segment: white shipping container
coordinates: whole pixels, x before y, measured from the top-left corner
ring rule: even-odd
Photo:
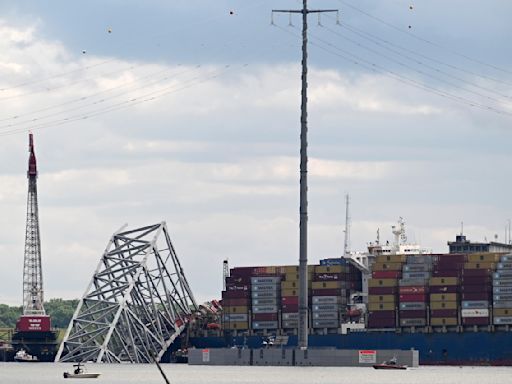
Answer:
[[[248,315],[246,314],[228,314],[224,315],[224,321],[227,322],[244,322],[248,321]]]
[[[331,304],[325,305],[321,304],[323,305],[313,305],[312,308],[313,312],[329,312],[338,311],[339,307],[337,304]]]
[[[251,284],[254,285],[276,285],[280,283],[281,281],[281,277],[277,276],[279,277],[251,277]]]
[[[461,312],[461,316],[464,317],[489,317],[489,310],[487,309],[462,309]]]
[[[337,320],[338,318],[338,312],[313,312],[312,316],[314,320],[319,319],[326,319]]]
[[[282,320],[298,320],[299,316],[299,314],[297,313],[282,313]]]
[[[273,306],[264,305],[260,306],[253,306],[252,308],[252,312],[255,313],[276,313],[278,309],[277,310],[277,306]]]
[[[282,324],[282,328],[298,328],[298,321],[296,320],[289,320],[287,321],[283,321]]]
[[[253,322],[252,324],[252,328],[255,329],[277,329],[278,325],[278,322],[276,321],[260,321],[258,322]]]
[[[252,304],[253,306],[262,305],[278,305],[278,301],[277,298],[264,298],[262,299],[256,298],[252,300]]]
[[[278,285],[263,284],[261,285],[254,285],[252,286],[252,290],[253,292],[258,291],[280,291],[280,284]]]
[[[335,304],[339,303],[340,299],[340,297],[338,296],[313,296],[312,299],[312,304]]]
[[[277,297],[280,292],[276,291],[262,291],[260,292],[252,292],[251,295],[253,299],[256,298],[273,298]]]
[[[338,328],[339,326],[339,321],[337,320],[314,320],[313,323],[313,328]]]
[[[512,316],[506,316],[502,317],[494,317],[494,319],[493,323],[496,325],[508,325],[512,324]]]

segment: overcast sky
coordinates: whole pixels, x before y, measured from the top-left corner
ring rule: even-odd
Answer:
[[[21,304],[27,187],[28,131],[34,132],[39,171],[38,185],[45,297],[80,298],[112,233],[127,222],[132,228],[165,220],[192,289],[199,301],[220,297],[223,259],[228,258],[231,266],[298,264],[300,52],[300,16],[276,15],[271,26],[270,9],[300,8],[302,2],[294,0],[66,1],[21,1],[0,3],[0,303]],[[351,195],[351,249],[362,251],[380,227],[381,239],[392,240],[391,227],[401,215],[406,221],[408,239],[439,252],[447,252],[446,242],[458,234],[463,220],[465,233],[472,241],[505,240],[505,223],[511,218],[512,60],[510,49],[512,3],[507,1],[418,0],[321,0],[309,2],[312,8],[340,9],[338,26],[334,15],[310,16],[309,141],[309,261],[342,255],[346,192]]]

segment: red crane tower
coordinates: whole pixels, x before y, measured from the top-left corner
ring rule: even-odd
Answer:
[[[23,277],[23,314],[17,322],[15,332],[12,338],[12,344],[17,349],[24,349],[41,360],[51,361],[55,352],[55,332],[51,332],[51,323],[50,316],[46,315],[43,304],[44,300],[42,270],[40,236],[38,213],[37,182],[37,164],[32,132],[29,136],[29,156],[27,177],[28,181],[27,213]]]

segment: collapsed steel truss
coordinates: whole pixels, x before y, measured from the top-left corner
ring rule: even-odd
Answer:
[[[113,235],[104,253],[89,285],[74,314],[58,352],[55,361],[59,362],[83,362],[88,361],[112,363],[121,362],[144,363],[151,362],[154,356],[158,361],[168,348],[184,329],[193,313],[198,309],[170,239],[165,222],[154,225],[127,231],[122,229]]]

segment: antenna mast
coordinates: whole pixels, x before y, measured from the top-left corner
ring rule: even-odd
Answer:
[[[301,129],[300,140],[301,144],[300,155],[300,237],[299,270],[299,317],[298,344],[301,349],[307,349],[308,345],[308,293],[307,258],[307,222],[308,218],[307,209],[308,202],[307,195],[307,164],[308,160],[307,151],[307,75],[308,69],[307,62],[308,56],[307,49],[308,37],[307,33],[308,27],[308,14],[313,13],[338,12],[338,10],[310,10],[307,6],[307,0],[303,0],[303,6],[301,10],[273,10],[272,13],[298,13],[302,14],[302,66],[301,111]]]
[[[344,233],[345,231],[344,250],[344,257],[346,257],[349,255],[350,241],[350,225],[349,204],[350,206],[349,198],[349,194],[347,194],[346,197],[346,211],[345,224],[345,228]]]
[[[42,265],[41,258],[40,233],[39,227],[38,212],[37,185],[37,165],[32,132],[29,135],[29,157],[27,177],[28,181],[27,215],[24,259],[23,282],[23,311],[24,315],[45,315],[45,311],[43,305],[44,300],[43,293]]]

